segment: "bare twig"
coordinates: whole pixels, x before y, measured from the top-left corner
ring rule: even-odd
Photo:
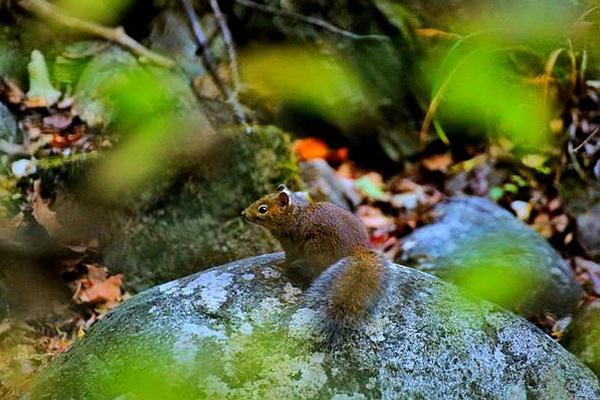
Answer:
[[[348,31],[347,31],[320,19],[308,16],[277,8],[264,4],[257,3],[251,0],[233,0],[236,2],[247,7],[256,9],[260,11],[280,16],[295,19],[310,24],[315,25],[345,37],[355,40],[365,40],[390,41],[390,38],[384,35],[370,34],[363,35]]]
[[[217,87],[223,96],[228,96],[228,92],[227,88],[219,77],[216,64],[208,47],[208,40],[194,10],[192,3],[188,0],[181,0],[182,4],[198,46],[204,66],[213,79]]]
[[[593,132],[576,147],[573,150],[573,152],[577,152],[578,151],[588,142],[600,131],[600,128],[596,128]]]
[[[572,142],[570,140],[567,145],[568,154],[569,154],[572,164],[572,165],[576,172],[582,180],[587,182],[589,180],[588,179],[579,162],[575,153]]]
[[[17,0],[17,4],[25,10],[44,18],[72,29],[94,35],[116,43],[128,49],[141,58],[141,61],[147,61],[168,68],[174,67],[176,62],[150,50],[142,45],[126,34],[122,27],[111,28],[87,21],[68,15],[58,7],[44,0]]]
[[[230,65],[232,82],[234,87],[234,96],[237,96],[241,84],[240,80],[239,71],[235,49],[235,47],[232,36],[224,16],[220,9],[219,4],[217,0],[210,0],[211,7],[217,21],[227,48]]]
[[[190,0],[181,0],[185,12],[187,16],[200,51],[201,57],[205,68],[219,90],[233,109],[238,121],[248,129],[246,116],[242,106],[237,99],[237,93],[227,86],[218,75],[217,65],[213,58],[208,45],[208,40],[200,23]],[[237,72],[237,63],[236,65],[236,74]],[[223,34],[223,29],[220,28]]]

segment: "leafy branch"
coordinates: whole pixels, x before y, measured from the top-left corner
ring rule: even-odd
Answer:
[[[129,50],[140,57],[141,61],[150,62],[166,68],[171,68],[175,66],[175,62],[172,60],[150,50],[126,34],[122,27],[108,27],[92,22],[68,15],[65,11],[45,0],[17,0],[16,4],[23,9],[33,14],[69,28],[76,30],[114,42]]]

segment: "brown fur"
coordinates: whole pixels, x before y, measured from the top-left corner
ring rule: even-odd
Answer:
[[[264,196],[245,209],[242,213],[247,220],[267,228],[280,242],[286,254],[284,269],[293,277],[299,278],[304,284],[312,283],[322,272],[343,258],[348,257],[347,267],[335,272],[327,293],[319,293],[326,302],[329,316],[328,327],[328,336],[336,336],[339,330],[349,323],[354,323],[366,314],[375,301],[383,283],[384,262],[371,250],[367,231],[362,222],[353,214],[331,203],[325,202],[310,203],[289,193],[287,199],[280,192]],[[267,206],[267,212],[263,213],[259,211],[261,206]],[[313,292],[318,289],[312,288]]]
[[[332,288],[331,299],[331,305],[333,309],[337,309],[340,313],[354,316],[361,315],[368,311],[371,299],[380,290],[382,274],[382,270],[381,265],[375,253],[361,250],[354,254],[351,267],[345,268],[337,278]]]

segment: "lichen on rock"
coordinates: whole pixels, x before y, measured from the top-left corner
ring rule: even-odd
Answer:
[[[391,274],[388,291],[368,322],[353,329],[331,346],[325,343],[314,328],[320,317],[318,307],[306,302],[300,289],[293,287],[283,274],[274,272],[284,256],[280,253],[240,260],[165,284],[136,295],[111,312],[39,377],[30,394],[30,399],[99,398],[110,399],[125,395],[145,399],[216,398],[239,399],[312,399],[485,398],[496,399],[519,398],[544,399],[553,398],[600,399],[600,387],[595,376],[572,355],[526,320],[483,301],[465,297],[455,288],[428,274],[390,263]],[[211,300],[207,296],[209,289],[220,294]]]
[[[455,283],[471,293],[501,305],[526,316],[547,312],[563,315],[573,311],[583,291],[569,266],[546,240],[507,211],[487,199],[467,196],[457,196],[435,208],[436,221],[432,224],[419,228],[403,240],[404,251],[401,257],[402,262]]]

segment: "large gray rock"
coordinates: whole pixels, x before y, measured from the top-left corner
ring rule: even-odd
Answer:
[[[568,213],[576,219],[576,233],[578,242],[593,260],[600,262],[600,182],[594,182],[584,181],[572,175],[561,178],[560,192],[561,199]]]
[[[574,354],[594,371],[600,377],[600,300],[596,300],[580,309],[573,319],[567,330],[563,344],[566,348]]]
[[[546,312],[562,315],[573,310],[582,294],[582,290],[569,266],[544,238],[496,204],[484,198],[460,196],[436,207],[436,222],[418,229],[403,240],[403,253],[400,259],[406,264],[425,271],[455,283],[472,293],[506,307],[525,316]]]
[[[88,334],[41,375],[30,393],[30,399],[198,399],[202,398],[237,399],[397,399],[401,398],[422,399],[476,398],[501,399],[600,399],[600,387],[594,375],[573,356],[535,327],[521,318],[488,303],[460,295],[454,287],[428,274],[392,264],[387,292],[369,323],[343,337],[333,346],[326,346],[313,328],[321,315],[317,304],[306,303],[300,290],[283,277],[276,266],[284,257],[279,253],[238,261],[153,288],[129,299],[93,327]]]

